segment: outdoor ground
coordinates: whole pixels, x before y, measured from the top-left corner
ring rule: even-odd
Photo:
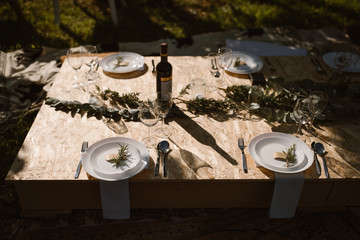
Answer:
[[[44,0],[29,1],[23,0],[0,1],[0,51],[9,52],[19,49],[26,49],[35,56],[45,51],[55,59],[64,49],[86,43],[97,44],[103,52],[109,51],[149,49],[146,54],[153,54],[153,45],[162,39],[170,39],[176,48],[176,53],[191,52],[201,43],[223,40],[227,37],[250,39],[262,39],[268,41],[274,36],[273,42],[307,48],[311,54],[321,54],[334,47],[351,47],[359,50],[360,38],[360,4],[358,0],[297,1],[275,0],[260,1],[232,0],[209,1],[201,0],[153,0],[116,0],[119,24],[114,26],[110,17],[108,1],[98,0],[59,0],[61,21],[59,25],[54,24],[52,1]],[[0,123],[0,239],[215,239],[360,239],[360,218],[358,209],[338,209],[328,212],[300,212],[294,219],[280,220],[269,220],[267,209],[140,209],[131,211],[131,220],[111,221],[102,219],[101,212],[97,210],[79,211],[49,219],[24,218],[11,185],[3,181],[41,104],[41,100],[17,111],[13,118]]]

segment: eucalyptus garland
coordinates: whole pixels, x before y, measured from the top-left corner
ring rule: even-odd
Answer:
[[[82,103],[78,101],[73,101],[61,100],[54,98],[46,98],[44,103],[56,109],[54,111],[62,111],[66,113],[70,113],[73,118],[76,114],[80,114],[82,118],[85,114],[89,118],[94,117],[100,121],[103,117],[112,119],[117,122],[121,119],[132,121],[137,121],[139,117],[138,105],[140,102],[137,97],[139,94],[135,93],[127,94],[123,94],[121,97],[118,93],[108,90],[106,90],[100,94],[103,100],[111,99],[112,105],[122,106],[126,106],[121,109],[114,107],[106,107],[105,105],[101,106],[95,104],[87,103]],[[134,106],[134,109],[126,107],[128,106]]]
[[[276,77],[269,79],[259,100],[259,108],[253,109],[249,103],[249,94],[250,86],[242,85],[235,85],[220,89],[225,95],[223,100],[208,99],[204,99],[183,100],[182,97],[188,93],[189,85],[184,88],[180,93],[179,99],[187,105],[187,110],[195,114],[205,114],[213,117],[219,114],[232,115],[241,114],[241,111],[245,111],[251,114],[255,114],[269,122],[280,122],[291,123],[295,122],[293,115],[293,109],[298,98],[302,97],[306,97],[313,91],[323,91],[329,95],[329,102],[326,109],[322,115],[317,117],[321,120],[334,120],[348,116],[349,114],[360,113],[360,83],[339,84],[337,85],[315,83],[309,79],[305,79],[297,82],[285,83],[284,79]]]
[[[287,85],[282,78],[270,78],[265,87],[259,103],[259,108],[252,108],[248,101],[250,86],[240,85],[235,85],[220,89],[224,94],[224,98],[220,100],[216,99],[208,98],[185,100],[184,96],[189,94],[190,85],[185,86],[180,92],[178,97],[174,101],[175,103],[184,103],[186,106],[186,110],[196,114],[201,114],[208,115],[215,118],[221,116],[233,116],[239,114],[245,111],[265,119],[269,122],[284,122],[289,123],[294,122],[292,111],[296,101],[300,97],[307,97],[310,92],[317,90],[323,91],[327,93],[329,97],[329,103],[323,115],[318,118],[325,120],[333,120],[345,117],[349,114],[359,113],[360,105],[360,83],[354,83],[334,85],[324,84],[316,84],[308,79],[296,82]],[[87,103],[82,103],[78,101],[68,101],[51,98],[46,98],[45,103],[55,108],[56,111],[70,112],[72,117],[79,113],[81,116],[94,117],[100,119],[104,117],[119,121],[121,118],[132,121],[139,121],[138,108],[141,102],[138,97],[140,93],[119,94],[118,92],[108,89],[98,93],[104,102],[109,102],[112,107],[100,106]]]

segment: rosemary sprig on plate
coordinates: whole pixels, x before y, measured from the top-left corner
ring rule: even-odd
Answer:
[[[117,67],[123,66],[127,66],[129,63],[128,62],[124,62],[123,57],[117,57],[117,62],[114,67],[115,70]]]
[[[128,145],[125,145],[119,144],[120,148],[118,151],[118,155],[117,156],[106,161],[110,163],[113,163],[116,168],[126,165],[127,157],[127,153]]]
[[[285,154],[286,166],[286,167],[290,167],[295,164],[297,160],[296,151],[296,144],[294,144],[292,145],[284,151],[282,152]]]
[[[235,68],[241,66],[246,65],[246,62],[241,60],[239,56],[234,63],[234,66]]]

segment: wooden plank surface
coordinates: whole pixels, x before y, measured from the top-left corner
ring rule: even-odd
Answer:
[[[241,153],[237,146],[237,135],[242,134],[247,145],[253,137],[260,134],[275,131],[285,132],[295,135],[296,125],[269,124],[263,120],[257,121],[245,120],[241,115],[221,121],[205,116],[195,116],[185,112],[186,118],[168,117],[167,124],[171,127],[172,133],[170,140],[172,151],[169,155],[168,178],[153,175],[154,163],[157,154],[155,149],[149,149],[150,156],[149,168],[130,179],[132,207],[218,207],[222,206],[237,207],[268,207],[273,189],[274,173],[264,168],[256,166],[247,148],[245,148],[249,173],[245,174],[242,169]],[[148,133],[148,129],[140,122],[123,122],[126,132],[120,135],[115,133],[102,121],[77,115],[73,117],[63,112],[57,112],[47,105],[43,104],[5,180],[14,182],[24,209],[35,209],[39,208],[52,209],[63,206],[63,209],[82,208],[98,208],[98,181],[92,181],[83,169],[78,180],[74,180],[73,176],[79,160],[81,142],[87,140],[91,144],[108,137],[123,136],[141,141]],[[301,137],[309,146],[312,141],[323,141],[328,152],[327,158],[331,179],[326,179],[322,170],[322,176],[317,176],[314,165],[304,172],[306,180],[299,206],[308,207],[323,207],[328,204],[335,205],[343,203],[360,204],[357,198],[352,201],[347,200],[352,187],[345,188],[337,181],[352,178],[356,186],[360,178],[357,144],[360,138],[360,128],[357,120],[346,119],[339,122],[330,122],[322,125],[316,136],[305,131]],[[160,57],[145,57],[145,68],[132,74],[117,75],[116,78],[100,70],[104,90],[108,88],[123,93],[139,92],[140,100],[155,95],[156,81],[151,71],[151,60],[159,63]],[[287,82],[308,78],[318,82],[328,82],[328,75],[317,72],[309,57],[268,57],[277,75],[283,76]],[[173,64],[173,92],[175,96],[194,78],[210,79],[206,58],[200,57],[169,57],[169,61]],[[65,61],[48,95],[58,99],[87,102],[87,95],[83,90],[73,90],[71,86],[74,81],[75,72]],[[205,171],[197,171],[183,159],[180,153],[181,149],[188,150],[206,165]],[[251,85],[251,80],[247,77],[226,76],[226,84]],[[276,74],[266,63],[262,71],[266,77]],[[44,195],[35,194],[32,190],[37,185],[46,190]],[[77,196],[81,193],[80,189],[86,193],[83,197],[74,201],[71,195]],[[144,204],[140,196],[145,193],[150,200]],[[207,92],[207,97],[220,97],[215,92]],[[334,194],[342,190],[343,199],[336,198]],[[53,201],[41,198],[47,195],[59,200]],[[352,80],[359,80],[359,74],[352,74]],[[189,200],[179,200],[179,196],[189,196]],[[82,203],[90,199],[88,206]],[[87,70],[83,67],[81,75]]]

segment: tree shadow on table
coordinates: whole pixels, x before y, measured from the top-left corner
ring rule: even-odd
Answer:
[[[231,164],[234,165],[238,165],[237,161],[234,159],[217,144],[215,138],[207,131],[199,125],[188,116],[175,105],[171,108],[172,116],[173,117],[165,118],[169,121],[174,121],[178,124],[186,131],[195,139],[199,142],[203,144],[211,147]]]

